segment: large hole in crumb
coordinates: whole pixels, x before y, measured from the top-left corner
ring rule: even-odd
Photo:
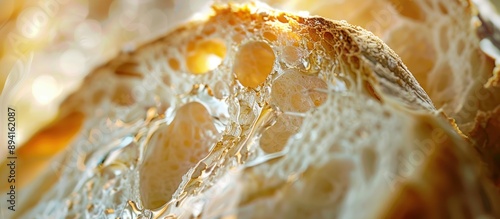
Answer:
[[[289,139],[293,134],[297,133],[303,121],[303,118],[297,115],[293,115],[293,113],[304,113],[315,107],[319,106],[325,102],[327,97],[327,85],[323,80],[316,76],[306,75],[294,70],[289,70],[276,79],[273,83],[271,94],[271,103],[279,107],[279,109],[286,113],[278,118],[277,122],[263,133],[260,143],[261,147],[265,152],[270,153],[281,151],[284,147]]]
[[[135,100],[132,94],[132,89],[126,85],[122,84],[121,84],[117,86],[112,96],[112,102],[120,106],[129,106],[135,103]]]
[[[133,77],[142,78],[143,76],[143,72],[142,74],[138,63],[134,62],[126,62],[121,64],[116,68],[115,73],[116,75],[123,76]]]
[[[425,21],[425,14],[419,6],[415,1],[408,1],[390,0],[390,2],[399,14],[407,18],[417,21],[421,22]]]
[[[303,184],[293,185],[298,189],[294,191],[299,198],[295,199],[299,205],[312,210],[328,207],[332,208],[336,206],[336,203],[340,202],[344,197],[346,191],[347,191],[350,184],[351,175],[356,165],[350,159],[334,159],[318,167],[310,167],[304,174]]]
[[[210,146],[215,143],[218,134],[211,116],[205,107],[201,103],[193,102],[185,105],[180,108],[170,126],[160,128],[151,139],[144,164],[140,167],[140,192],[143,203],[146,208],[157,208],[169,201],[181,182],[183,175],[198,162],[208,154]]]
[[[187,49],[187,58],[186,56],[187,67],[190,72],[196,74],[203,74],[207,72],[211,71],[218,67],[224,58],[226,54],[226,45],[222,40],[218,39],[211,39],[207,40],[203,40],[190,42]]]
[[[237,77],[240,83],[245,86],[251,88],[255,88],[263,83],[266,79],[268,75],[272,72],[275,59],[275,55],[273,49],[267,43],[258,41],[254,41],[245,44],[240,47],[235,59],[233,70]]]
[[[179,61],[175,58],[170,58],[168,61],[168,63],[171,69],[175,71],[178,71],[180,69],[180,65]]]

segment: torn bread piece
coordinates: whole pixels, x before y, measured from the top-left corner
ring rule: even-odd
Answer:
[[[495,113],[496,109],[500,106],[500,64],[498,50],[500,46],[496,37],[498,30],[494,23],[496,15],[493,5],[487,1],[479,0],[416,0],[408,1],[382,0],[366,1],[362,0],[340,1],[319,0],[305,1],[292,1],[266,0],[270,5],[296,11],[306,11],[310,14],[332,19],[345,20],[352,24],[361,26],[377,35],[397,53],[427,93],[437,108],[441,110],[456,123],[458,128],[474,143],[474,147],[481,151],[482,158],[486,163],[485,167],[491,172],[490,177],[496,181],[500,180],[500,163],[498,162],[500,142],[487,140],[496,137],[500,130],[493,125],[487,132],[483,132],[479,121],[483,121],[486,115],[491,116],[490,120],[500,120],[499,114]],[[486,133],[478,136],[478,132]]]
[[[78,131],[64,135],[50,127],[40,132],[50,135],[53,140],[72,136],[71,142],[64,150],[54,149],[52,153],[60,153],[46,172],[26,188],[17,216],[49,218],[59,217],[186,218],[396,218],[447,218],[491,216],[500,216],[498,195],[482,171],[476,152],[435,109],[430,99],[397,55],[377,37],[360,27],[319,17],[306,17],[273,10],[263,4],[215,5],[206,20],[194,21],[178,28],[163,37],[129,52],[123,53],[91,73],[80,88],[61,105],[60,115],[53,124],[74,124]],[[66,118],[75,113],[84,117],[82,123],[69,123]],[[34,139],[25,149],[40,147]]]

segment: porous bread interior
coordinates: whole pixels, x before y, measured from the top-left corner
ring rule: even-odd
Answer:
[[[387,172],[403,177],[405,182],[412,182],[432,187],[419,179],[432,155],[422,153],[421,161],[416,164],[403,164],[420,145],[406,143],[415,140],[430,138],[429,134],[419,135],[417,131],[427,120],[438,121],[437,117],[432,116],[432,105],[395,55],[376,38],[363,30],[341,22],[327,21],[321,18],[305,18],[250,6],[218,6],[209,21],[187,25],[166,36],[131,53],[121,55],[89,75],[80,91],[69,97],[62,107],[62,114],[77,110],[85,114],[87,119],[77,139],[60,159],[65,159],[60,170],[61,178],[25,216],[60,217],[105,217],[115,213],[135,215],[140,214],[123,206],[129,199],[147,208],[157,207],[144,198],[144,193],[164,195],[165,189],[155,185],[156,180],[168,180],[172,172],[163,168],[170,166],[172,159],[163,159],[162,149],[169,149],[173,157],[178,148],[186,158],[203,156],[166,142],[191,139],[186,136],[161,137],[161,132],[172,135],[182,130],[194,130],[192,138],[199,134],[204,140],[211,139],[213,127],[202,129],[188,116],[179,111],[193,102],[199,102],[211,116],[225,125],[222,129],[214,122],[215,130],[222,132],[217,143],[208,147],[208,155],[197,163],[190,162],[182,168],[190,168],[184,176],[175,175],[180,182],[170,205],[166,205],[164,215],[173,214],[181,218],[200,214],[195,206],[204,205],[202,217],[237,215],[243,218],[260,218],[270,215],[286,218],[315,217],[321,218],[381,215],[384,206],[390,205],[394,192],[400,186],[387,179]],[[274,50],[273,72],[253,90],[243,86],[231,71],[241,45],[254,41],[263,42]],[[186,55],[192,41],[196,50],[196,43],[221,38],[227,50],[220,66],[204,74],[195,75],[188,71]],[[273,148],[271,153],[258,145],[266,145],[259,138],[273,122],[291,121],[298,116],[297,128],[283,147]],[[465,183],[464,189],[452,191],[450,196],[440,197],[444,202],[457,200],[454,195],[474,195],[483,180],[475,171],[461,169],[453,180]],[[446,147],[458,154],[459,159],[464,159],[469,149],[463,146],[463,140],[448,131],[444,131],[453,141]],[[119,148],[115,160],[100,162],[99,155],[110,153],[109,145],[125,145]],[[304,83],[287,93],[278,87],[280,80]],[[78,154],[86,154],[83,173],[96,172],[92,177],[82,179],[82,172],[75,171],[80,163]],[[460,210],[477,214],[490,213],[484,207],[471,204]],[[433,125],[440,130],[452,130],[445,124]],[[178,130],[167,131],[176,124],[187,126]],[[417,111],[430,115],[422,120]],[[230,206],[226,212],[219,206]],[[201,121],[207,121],[207,116],[201,116]],[[471,180],[469,174],[479,177]],[[296,97],[303,101],[296,104]],[[300,78],[305,73],[306,81]],[[366,197],[377,197],[376,201]],[[196,110],[203,115],[204,110]],[[93,136],[97,132],[105,134]]]
[[[201,103],[193,102],[180,107],[176,116],[170,125],[160,127],[152,137],[150,142],[151,148],[145,156],[147,157],[139,168],[139,176],[141,180],[141,185],[140,189],[141,199],[147,208],[157,208],[168,202],[180,183],[183,175],[200,160],[208,154],[210,146],[215,143],[217,131],[213,123],[211,116]]]
[[[492,172],[490,177],[498,183],[500,179],[500,164],[495,157],[500,156],[500,142],[495,140],[500,126],[495,125],[500,118],[500,86],[496,83],[489,83],[499,80],[498,65],[495,69],[495,61],[481,50],[477,27],[482,24],[475,18],[477,10],[470,0],[417,0],[409,1],[383,0],[365,1],[361,0],[341,1],[316,0],[310,1],[291,1],[269,0],[270,4],[290,10],[305,10],[311,14],[333,19],[346,20],[350,23],[364,27],[378,36],[398,54],[432,100],[436,107],[454,120],[463,133],[467,135],[481,154],[487,168]]]
[[[474,13],[472,3],[468,0],[426,0],[404,1],[386,0],[364,1],[360,0],[346,1],[326,1],[322,0],[304,1],[291,1],[283,2],[270,0],[269,3],[292,10],[305,10],[314,15],[339,20],[346,20],[350,23],[364,27],[378,36],[385,42],[398,54],[433,101],[437,108],[443,109],[445,113],[454,118],[461,128],[473,123],[478,111],[491,111],[500,104],[500,87],[484,87],[487,82],[493,76],[494,61],[481,51],[475,25],[473,21]]]

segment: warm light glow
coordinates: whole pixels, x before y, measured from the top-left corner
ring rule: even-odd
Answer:
[[[305,17],[310,16],[310,12],[308,11],[299,11],[298,14],[300,16],[304,16]]]
[[[98,21],[90,19],[88,19],[84,22],[83,22],[77,26],[75,31],[74,36],[75,41],[79,43],[82,47],[87,48],[93,48],[99,45],[103,39],[102,33],[102,29],[101,25]]]
[[[44,105],[49,103],[57,97],[61,92],[61,90],[56,80],[53,76],[47,75],[42,75],[37,77],[34,81],[32,85],[32,93],[36,101]]]
[[[84,54],[80,51],[76,49],[69,49],[62,54],[59,61],[59,65],[63,73],[64,73],[70,76],[78,76],[85,72],[85,65],[86,59]]]
[[[212,70],[216,68],[221,64],[222,60],[222,58],[214,54],[211,54],[207,56],[207,61],[206,66],[207,64],[208,69]]]

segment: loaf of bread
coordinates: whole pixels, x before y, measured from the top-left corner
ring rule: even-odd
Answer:
[[[20,159],[27,161],[20,168],[33,168],[49,161],[42,156],[39,161],[27,158],[34,151],[47,157],[56,156],[43,174],[27,185],[20,199],[20,209],[14,216],[20,218],[365,218],[494,218],[500,216],[500,197],[491,177],[490,168],[486,167],[472,140],[461,132],[450,113],[437,110],[430,98],[395,52],[369,31],[342,21],[278,11],[259,3],[214,5],[206,18],[186,24],[158,39],[135,49],[123,52],[88,75],[80,88],[65,100],[55,121],[30,139],[18,152]],[[486,131],[491,112],[478,117]]]

